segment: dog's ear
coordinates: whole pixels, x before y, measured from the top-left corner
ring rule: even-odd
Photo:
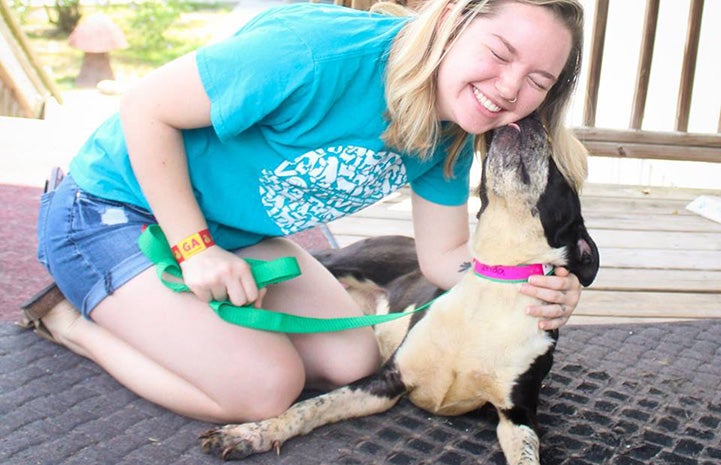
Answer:
[[[597,246],[582,223],[577,226],[575,242],[571,242],[567,247],[567,258],[568,262],[567,266],[570,272],[576,275],[583,286],[589,286],[595,278],[598,272],[600,265],[600,259]]]
[[[576,275],[583,286],[589,286],[595,278],[598,271],[600,262],[597,246],[586,229],[581,210],[581,205],[578,193],[573,190],[563,177],[552,159],[549,164],[549,174],[546,189],[536,205],[549,245],[554,248],[565,247],[566,251],[567,267],[569,271]]]

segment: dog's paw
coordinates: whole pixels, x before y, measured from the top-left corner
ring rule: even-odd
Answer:
[[[280,446],[280,442],[269,437],[266,430],[261,423],[248,423],[237,425],[229,425],[209,430],[200,437],[203,450],[207,453],[215,455],[224,460],[238,460],[253,454],[268,451],[274,448],[279,451]]]

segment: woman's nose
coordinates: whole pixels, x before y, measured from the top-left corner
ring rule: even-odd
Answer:
[[[518,75],[511,70],[507,70],[499,76],[496,82],[496,87],[499,96],[503,99],[512,103],[516,101],[522,84],[522,77]]]

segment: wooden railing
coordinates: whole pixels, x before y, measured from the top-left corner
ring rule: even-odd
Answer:
[[[660,4],[660,0],[647,0],[646,5],[630,120],[627,129],[613,129],[596,127],[596,116],[606,35],[610,0],[595,0],[590,37],[591,42],[585,100],[581,125],[573,129],[593,155],[634,158],[663,159],[721,162],[721,107],[716,133],[688,133],[689,121],[704,7],[704,0],[691,0],[686,29],[686,39],[680,71],[680,82],[676,109],[674,130],[669,132],[645,130],[643,126],[650,81]],[[367,10],[376,0],[335,0],[336,4]],[[720,28],[719,18],[708,18],[705,27]],[[424,0],[396,1],[411,5]],[[670,73],[676,70],[660,69],[654,72]],[[630,0],[615,0],[620,6]],[[679,0],[665,0],[673,3]]]
[[[53,96],[59,102],[63,101],[55,84],[45,72],[35,56],[13,12],[5,0],[0,0],[0,116],[16,116],[34,118],[42,118],[48,97]]]
[[[628,128],[624,130],[596,128],[596,112],[598,104],[600,81],[609,9],[609,0],[596,0],[591,37],[591,47],[587,85],[587,98],[583,118],[583,125],[575,131],[593,155],[639,158],[650,158],[716,162],[721,162],[721,110],[716,133],[709,134],[689,133],[688,128],[695,77],[704,6],[704,0],[691,0],[687,23],[685,44],[680,72],[680,81],[676,109],[674,131],[664,132],[643,130],[643,124],[649,87],[659,13],[660,0],[647,0],[635,84],[635,91]],[[721,27],[717,18],[708,18],[705,27]],[[674,70],[661,69],[665,74]],[[629,0],[615,0],[625,2]]]

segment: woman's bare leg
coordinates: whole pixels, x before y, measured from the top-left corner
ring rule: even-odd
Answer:
[[[372,330],[364,329],[335,333],[291,336],[247,329],[222,322],[207,305],[188,293],[174,294],[163,287],[151,269],[138,276],[101,302],[91,314],[97,324],[81,319],[49,315],[44,321],[56,337],[72,349],[98,363],[120,382],[141,396],[181,414],[201,419],[221,422],[254,420],[275,415],[286,409],[307,383],[314,386],[344,384],[375,371],[378,365],[378,352]],[[357,315],[360,311],[345,291],[326,270],[304,251],[289,241],[276,239],[267,241],[244,250],[243,255],[255,258],[268,259],[289,255],[297,255],[303,274],[299,278],[272,286],[264,299],[263,307],[284,312],[325,317]]]
[[[270,287],[263,301],[263,308],[294,314],[322,318],[358,316],[364,314],[359,306],[336,279],[316,260],[304,250],[289,240],[274,239],[244,250],[243,256],[267,260],[281,256],[297,256],[302,273],[301,277]],[[298,335],[290,335],[291,340],[304,362],[308,386],[328,388],[347,384],[371,373],[378,369],[380,362],[379,350],[373,330],[368,328],[340,332]]]
[[[233,421],[234,410],[221,404],[208,393],[165,366],[151,359],[144,353],[127,343],[99,324],[84,319],[64,300],[46,316],[43,321],[59,342],[79,354],[89,358],[102,367],[122,384],[146,399],[184,415],[204,420],[215,421]],[[258,402],[258,414],[251,409],[244,411],[244,415],[263,417],[259,413],[263,407]],[[293,378],[289,373],[287,381],[289,386],[293,384]],[[169,331],[176,327],[172,324],[164,325]],[[153,318],[148,318],[147,324],[155,324]],[[160,341],[164,337],[157,334],[156,338]],[[171,343],[167,347],[171,351]],[[148,334],[143,329],[139,331]]]

